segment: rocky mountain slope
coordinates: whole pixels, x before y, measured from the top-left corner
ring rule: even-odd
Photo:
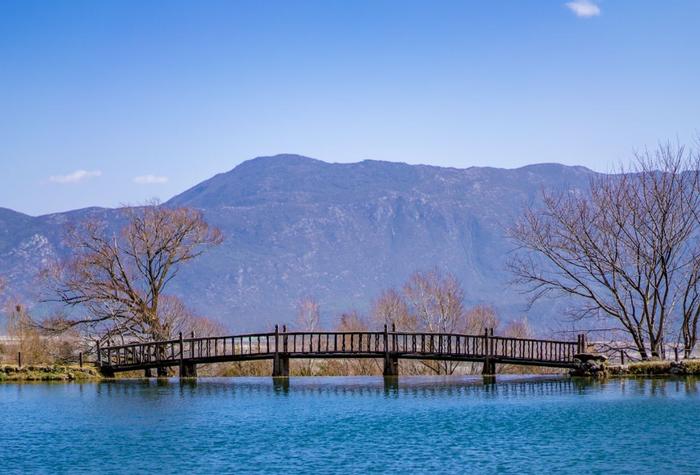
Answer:
[[[524,204],[537,200],[542,188],[577,189],[584,187],[593,172],[585,168],[548,164],[533,165],[517,169],[476,168],[461,169],[371,161],[348,164],[334,164],[295,155],[255,158],[197,185],[168,201],[167,205],[202,208],[207,220],[223,230],[226,241],[188,266],[170,288],[200,313],[218,319],[237,331],[268,328],[273,322],[294,321],[294,304],[300,297],[311,296],[319,299],[323,320],[330,325],[342,311],[354,309],[364,312],[383,288],[400,285],[413,271],[438,266],[454,272],[463,282],[468,304],[493,303],[507,320],[523,313],[526,299],[509,285],[504,259],[512,247],[503,231],[517,217]],[[66,254],[61,239],[66,222],[97,215],[106,220],[115,220],[115,210],[93,208],[35,217],[0,208],[0,274],[7,278],[13,291],[31,300],[36,293],[35,274],[50,259]],[[529,318],[536,326],[546,326],[553,316],[556,308],[549,305],[532,308]]]

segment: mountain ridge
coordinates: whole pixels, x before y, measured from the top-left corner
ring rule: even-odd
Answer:
[[[513,169],[486,167],[452,168],[370,160],[352,163],[331,163],[299,155],[283,154],[247,160],[227,172],[220,173],[165,201],[165,206],[191,206],[202,210],[208,222],[222,229],[226,241],[186,267],[170,289],[201,314],[221,320],[234,329],[254,330],[280,322],[294,322],[294,302],[308,295],[320,300],[324,322],[330,326],[342,311],[354,309],[367,313],[372,301],[384,288],[401,285],[413,271],[439,266],[456,274],[464,286],[467,305],[494,303],[506,320],[519,316],[525,307],[525,298],[506,285],[505,257],[510,247],[502,230],[517,217],[524,204],[536,202],[542,188],[569,189],[582,188],[595,173],[589,169],[558,164],[535,164]],[[92,207],[34,217],[0,209],[0,275],[7,275],[11,287],[27,301],[37,298],[32,276],[51,259],[63,257],[68,251],[61,242],[64,224],[91,216],[116,224],[118,209]],[[537,325],[547,325],[555,307],[536,310],[545,313],[530,320]]]

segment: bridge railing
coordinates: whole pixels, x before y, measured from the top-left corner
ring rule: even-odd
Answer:
[[[271,332],[269,333],[258,333],[229,336],[206,337],[185,339],[183,343],[186,349],[185,356],[193,359],[216,358],[231,356],[248,356],[267,355],[275,352],[275,333]],[[189,355],[187,352],[187,348],[189,348]]]
[[[332,354],[349,353],[360,354],[381,353],[385,352],[384,332],[305,332],[287,332],[279,334],[282,341],[279,352],[301,354]]]
[[[393,332],[390,334],[390,347],[389,351],[407,354],[424,354],[479,357],[486,357],[503,358],[516,360],[573,361],[574,355],[580,351],[579,343],[574,342],[494,336],[489,332],[482,335],[456,334],[451,333]]]
[[[575,355],[581,351],[580,342],[571,342],[551,340],[530,339],[494,336],[489,336],[491,346],[490,351],[490,356],[500,358],[560,362],[572,362]]]
[[[112,366],[119,367],[178,362],[182,359],[192,360],[244,356],[266,355],[274,352],[275,338],[275,333],[261,333],[219,337],[196,337],[154,342],[138,342],[115,346],[97,347],[97,362],[102,366]]]
[[[484,336],[451,334],[447,333],[364,331],[366,332],[291,332],[279,333],[282,340],[280,352],[298,354],[343,354],[348,353],[365,355],[372,354],[379,356],[386,352],[409,354],[451,354],[474,355],[478,356],[486,354],[487,343]]]
[[[171,360],[180,359],[181,353],[181,347],[178,340],[167,340],[169,341],[147,342],[141,342],[115,346],[110,346],[97,349],[97,357],[99,365],[114,366],[123,366],[156,363]]]
[[[487,338],[483,335],[476,335],[445,333],[407,332],[389,332],[390,351],[407,354],[426,354],[464,356],[470,356],[479,357],[487,355]]]

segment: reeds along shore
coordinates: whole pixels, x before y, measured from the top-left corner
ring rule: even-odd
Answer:
[[[316,359],[312,360],[291,360],[290,365],[290,376],[382,376],[382,361],[371,359],[358,359],[334,360]],[[642,376],[700,376],[700,360],[684,360],[679,362],[669,361],[651,361],[637,362],[624,365],[609,365],[607,375],[611,377]],[[199,377],[269,377],[272,373],[272,361],[253,361],[251,362],[221,363],[199,366],[198,371]],[[568,370],[542,367],[509,365],[497,365],[497,374],[554,374],[568,375]],[[436,376],[435,372],[418,361],[404,361],[400,362],[400,374],[404,376]],[[483,363],[461,363],[451,376],[480,375]],[[142,372],[121,373],[118,377],[143,377]]]

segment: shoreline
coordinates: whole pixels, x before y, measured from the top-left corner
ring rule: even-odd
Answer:
[[[643,361],[620,365],[605,365],[603,371],[595,376],[578,376],[570,375],[565,372],[547,374],[497,373],[496,377],[538,376],[605,379],[630,378],[670,378],[700,376],[700,360],[665,361]],[[109,378],[102,376],[96,367],[89,365],[84,366],[55,364],[18,366],[9,364],[0,364],[0,382],[80,382],[87,381],[94,382],[98,381],[139,380],[158,379],[152,378],[127,376],[123,378]],[[197,379],[250,377],[256,375],[206,375]],[[357,375],[309,375],[309,377],[357,377]],[[475,375],[452,375],[443,377],[448,378],[452,377],[477,376]],[[420,375],[426,377],[441,377],[437,375]],[[405,379],[417,375],[403,375]],[[270,377],[264,374],[257,377]]]

